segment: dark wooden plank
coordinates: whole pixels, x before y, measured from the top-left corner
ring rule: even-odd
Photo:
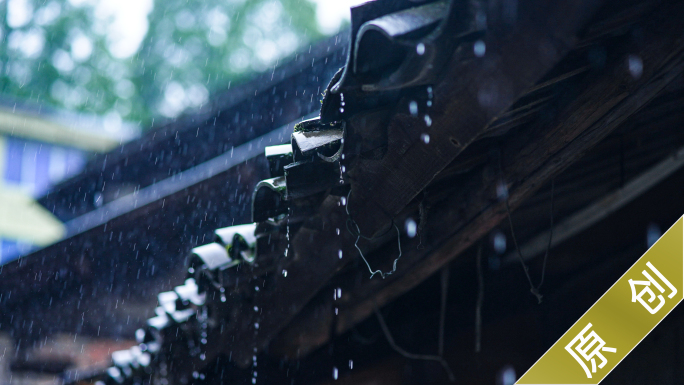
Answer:
[[[545,124],[505,144],[502,150],[504,167],[503,172],[510,196],[510,205],[514,208],[552,178],[571,164],[655,97],[684,70],[684,45],[680,38],[684,28],[678,21],[668,15],[682,14],[681,6],[665,9],[652,17],[643,32],[647,43],[634,51],[643,61],[643,74],[636,80],[621,61],[600,78],[592,81],[590,87],[557,118],[558,124],[549,128]],[[455,195],[434,209],[428,231],[435,239],[432,245],[437,246],[432,253],[408,252],[401,268],[405,274],[398,274],[383,282],[374,279],[355,291],[364,293],[369,297],[353,306],[347,319],[343,313],[338,322],[338,330],[345,330],[372,312],[373,302],[383,304],[413,287],[455,257],[506,217],[504,203],[495,201],[495,179],[482,178],[480,187],[468,190],[466,195]],[[470,214],[449,208],[469,206]]]
[[[650,18],[644,29],[645,44],[629,49],[643,61],[643,71],[637,80],[625,66],[626,54],[621,55],[600,75],[586,79],[584,91],[558,115],[554,124],[542,123],[521,131],[502,144],[501,151],[502,175],[508,188],[511,207],[515,208],[556,175],[572,164],[611,132],[631,118],[645,105],[657,97],[684,69],[684,45],[679,37],[684,29],[677,21],[667,16],[683,11],[680,6],[664,9]],[[499,180],[498,161],[494,161],[476,172],[453,189],[444,191],[445,199],[433,205],[428,215],[429,219],[423,239],[423,250],[417,247],[418,239],[405,240],[404,251],[397,273],[384,280],[367,278],[367,273],[349,274],[339,281],[345,294],[341,300],[334,301],[324,295],[314,302],[285,330],[276,344],[284,354],[292,354],[296,350],[303,355],[325,340],[333,321],[319,315],[332,306],[338,306],[340,314],[334,321],[337,333],[341,333],[367,317],[376,305],[381,306],[414,287],[454,258],[506,218],[505,204],[496,197],[496,188]],[[391,261],[396,252],[388,246],[384,253],[376,256],[376,260]],[[358,282],[352,277],[365,274]]]
[[[464,61],[457,53],[445,77],[434,89],[434,106],[427,109],[432,123],[428,128],[425,116],[411,117],[406,109],[395,115],[389,125],[389,149],[381,161],[360,161],[354,167],[360,171],[353,175],[352,216],[356,219],[363,233],[369,236],[383,228],[422,190],[431,182],[436,175],[486,130],[489,123],[504,112],[529,89],[540,81],[547,72],[572,49],[581,30],[602,4],[598,1],[555,1],[551,3],[525,1],[519,3],[518,16],[511,26],[507,22],[491,23],[484,39],[486,54],[480,58]],[[401,140],[401,129],[417,133],[411,143]],[[430,138],[428,145],[419,139],[421,132],[427,133]],[[487,16],[494,20],[501,16],[493,12]],[[403,108],[409,104],[408,99],[398,104]]]

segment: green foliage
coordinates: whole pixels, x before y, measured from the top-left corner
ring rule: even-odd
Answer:
[[[174,117],[186,109],[198,107],[209,100],[210,95],[240,81],[254,71],[263,71],[273,67],[278,60],[320,36],[315,17],[315,6],[307,0],[171,0],[157,1],[148,17],[149,29],[136,53],[124,58],[116,57],[106,26],[108,21],[96,14],[96,3],[74,5],[75,1],[53,0],[0,0],[1,37],[0,44],[0,94],[58,106],[62,108],[115,117],[138,123],[145,129],[157,117]],[[7,4],[12,1],[26,1],[33,10],[30,21],[21,25],[9,26]]]

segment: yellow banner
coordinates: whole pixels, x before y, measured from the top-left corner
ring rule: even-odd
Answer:
[[[682,217],[580,318],[515,384],[598,384],[665,318],[684,297],[684,230]]]

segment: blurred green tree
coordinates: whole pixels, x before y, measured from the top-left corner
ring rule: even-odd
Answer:
[[[300,47],[321,36],[315,17],[315,5],[307,0],[156,0],[117,0],[135,4],[137,10],[149,3],[138,25],[130,25],[132,29],[148,27],[139,44],[118,36],[128,28],[111,12],[113,0],[4,0],[0,1],[0,94],[73,110],[103,115],[114,121],[124,119],[148,128],[156,117],[172,118],[189,109],[198,107],[207,102],[211,94],[245,78],[252,72],[265,70]]]

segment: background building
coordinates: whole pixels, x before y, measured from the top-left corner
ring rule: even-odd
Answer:
[[[0,264],[4,264],[37,247],[44,247],[62,238],[66,232],[63,223],[34,199],[45,194],[51,186],[79,173],[92,154],[108,151],[116,146],[137,136],[139,132],[138,128],[131,124],[107,121],[98,117],[53,110],[43,106],[14,101],[0,100]]]

